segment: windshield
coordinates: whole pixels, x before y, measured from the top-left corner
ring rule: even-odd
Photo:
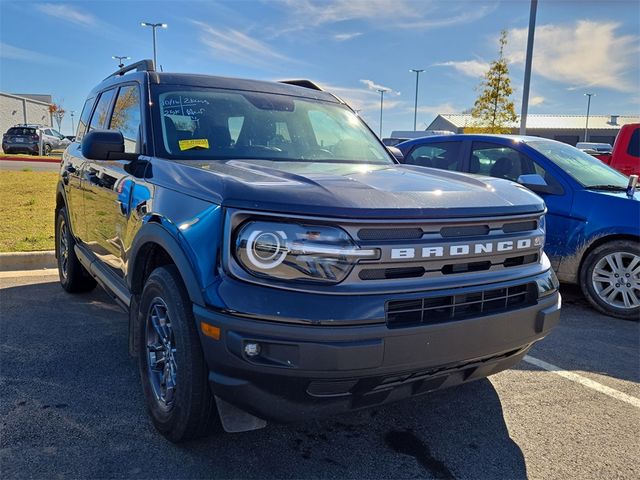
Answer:
[[[527,144],[544,155],[582,185],[587,188],[597,186],[617,186],[622,188],[626,188],[628,181],[627,177],[588,154],[566,144],[554,141],[532,141]]]
[[[357,115],[343,105],[283,95],[202,88],[187,90],[182,87],[178,89],[166,89],[158,94],[161,140],[159,147],[172,159],[261,159],[294,161],[371,163],[376,164],[392,164],[393,160],[388,152]]]

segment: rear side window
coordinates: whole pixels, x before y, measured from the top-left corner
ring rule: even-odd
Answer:
[[[627,151],[627,155],[628,154],[635,157],[640,157],[640,128],[636,128],[633,133],[630,140]]]
[[[409,164],[446,170],[458,171],[462,171],[462,159],[460,154],[461,142],[443,142],[439,143],[431,143],[416,147],[406,158],[404,163]]]
[[[134,153],[138,152],[137,142],[139,134],[140,122],[140,99],[138,87],[135,85],[131,85],[120,88],[111,119],[109,129],[119,130],[123,134],[125,145],[125,152],[130,153]]]
[[[90,97],[92,98],[87,99],[85,103],[81,114],[76,133],[76,140],[79,142],[86,131],[87,127],[91,114],[95,99],[95,97]]]
[[[7,134],[10,135],[34,135],[36,134],[36,130],[34,128],[22,127],[13,127],[8,129]]]
[[[109,113],[109,109],[114,95],[115,90],[111,89],[106,91],[102,93],[100,97],[90,122],[89,127],[89,131],[96,129],[102,129],[107,128],[107,121]]]

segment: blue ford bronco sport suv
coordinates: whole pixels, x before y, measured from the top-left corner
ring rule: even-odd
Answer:
[[[478,180],[461,173],[432,171],[399,163],[347,104],[308,81],[270,82],[156,72],[148,59],[113,73],[91,92],[83,109],[75,142],[64,151],[56,202],[56,247],[61,285],[69,292],[88,291],[98,283],[129,313],[129,349],[138,359],[141,381],[151,419],[158,430],[173,442],[189,439],[217,430],[242,431],[263,427],[267,421],[288,422],[372,406],[481,378],[512,366],[557,323],[561,307],[557,280],[543,251],[545,203],[527,189],[499,179]]]

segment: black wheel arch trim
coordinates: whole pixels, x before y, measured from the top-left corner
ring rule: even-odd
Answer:
[[[190,298],[193,303],[201,305],[205,304],[204,297],[192,265],[183,249],[174,235],[158,222],[148,222],[139,231],[132,245],[128,258],[130,269],[127,275],[127,284],[130,290],[134,294],[142,293],[136,290],[136,285],[140,283],[141,277],[144,273],[144,265],[139,265],[137,261],[138,256],[145,245],[149,243],[154,243],[162,247],[171,258],[178,269],[186,288]]]

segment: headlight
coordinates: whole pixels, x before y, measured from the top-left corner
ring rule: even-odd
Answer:
[[[252,275],[289,281],[299,281],[333,283],[338,283],[346,277],[355,263],[362,259],[377,259],[380,252],[376,249],[360,249],[343,229],[328,226],[258,221],[251,221],[241,226],[235,238],[235,258],[244,269]]]
[[[559,282],[555,273],[551,268],[545,276],[541,277],[536,280],[539,298],[555,293],[559,287]]]

